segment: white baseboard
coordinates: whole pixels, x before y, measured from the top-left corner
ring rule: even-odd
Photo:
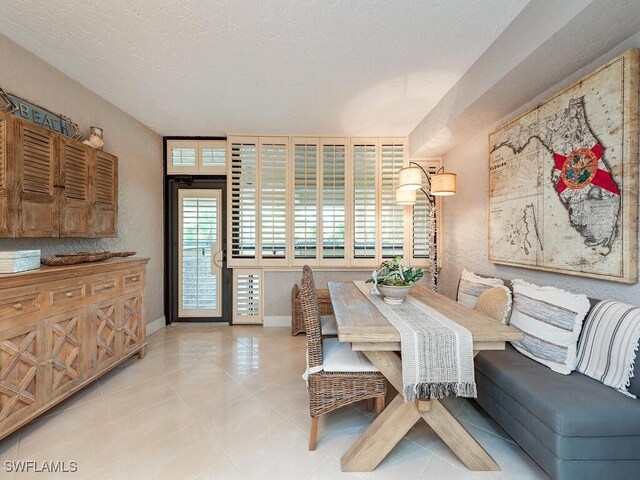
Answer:
[[[165,317],[163,316],[151,322],[146,325],[146,335],[148,336],[161,329],[165,327]]]
[[[263,320],[263,327],[291,327],[291,316],[284,316],[265,316]]]

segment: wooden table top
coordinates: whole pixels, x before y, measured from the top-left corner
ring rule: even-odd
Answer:
[[[400,335],[387,319],[375,306],[358,288],[353,282],[329,282],[328,286],[332,304],[337,323],[339,340],[344,342],[373,344],[374,343],[400,343]],[[523,334],[515,328],[501,324],[490,318],[472,309],[430,289],[422,285],[417,285],[410,291],[412,296],[470,331],[472,335],[475,346],[481,344],[503,344],[507,341],[524,339]]]

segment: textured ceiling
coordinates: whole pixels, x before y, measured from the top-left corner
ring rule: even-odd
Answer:
[[[185,0],[99,0],[0,0],[0,32],[163,135],[216,135],[232,133],[371,135],[407,135],[526,5],[528,0]]]

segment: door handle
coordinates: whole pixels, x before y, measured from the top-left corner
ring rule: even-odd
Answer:
[[[220,250],[214,254],[212,258],[212,273],[214,273],[213,271],[213,267],[223,268],[222,262],[223,260],[223,256],[224,250]]]

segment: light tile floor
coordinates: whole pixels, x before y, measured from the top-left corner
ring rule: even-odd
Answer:
[[[420,480],[435,479],[467,480],[480,479],[547,479],[543,471],[473,402],[455,399],[446,402],[447,407],[502,466],[502,472],[469,472],[423,421],[417,424],[373,473],[340,473],[339,458],[371,422],[373,416],[360,404],[331,413],[321,425],[317,451],[307,451],[310,422],[305,385],[300,376],[305,366],[305,336],[290,337],[288,329],[194,324],[177,324],[150,335],[147,359],[139,360],[135,357],[0,443],[1,470],[7,460],[62,460],[78,462],[77,474],[0,474],[3,479],[46,478],[130,480],[159,479],[275,480],[366,479]]]

